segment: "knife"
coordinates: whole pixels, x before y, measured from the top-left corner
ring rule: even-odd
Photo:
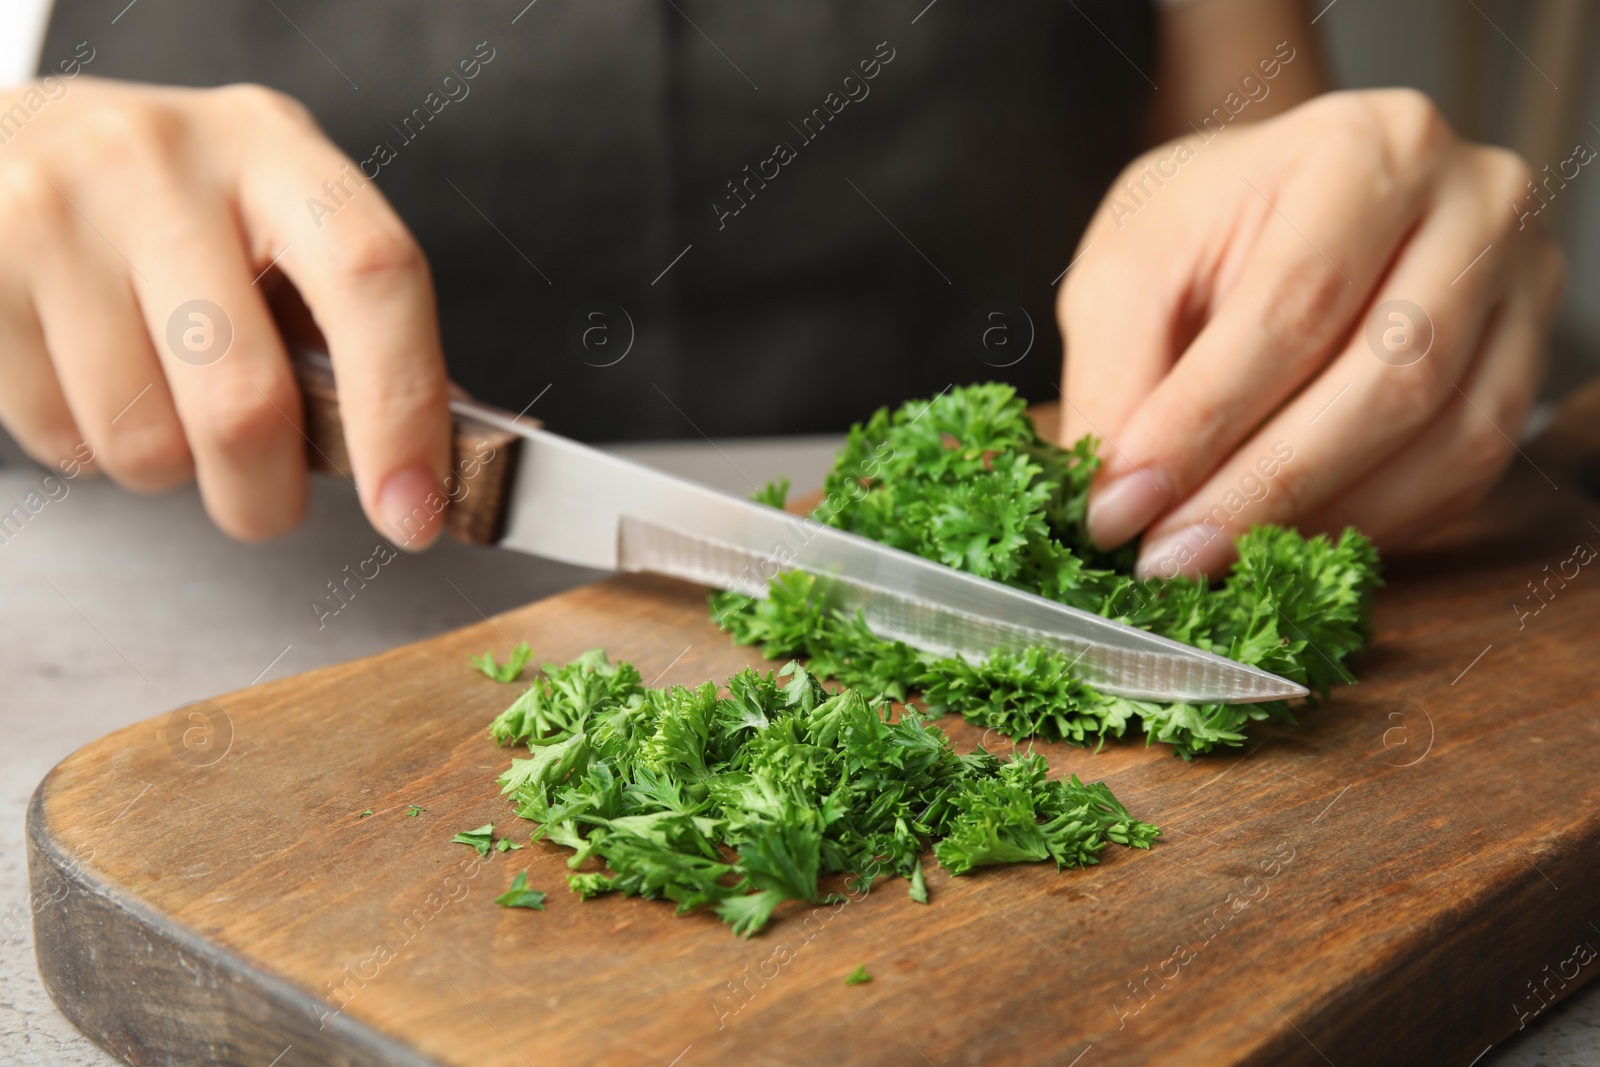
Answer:
[[[1078,674],[1103,692],[1144,700],[1201,703],[1249,703],[1306,696],[1305,687],[1267,672],[1128,625],[949,567],[828,526],[629,461],[546,431],[534,422],[471,400],[452,398],[454,467],[446,482],[446,528],[463,541],[521,551],[561,562],[611,571],[652,572],[762,598],[775,574],[795,568],[814,575],[829,607],[861,615],[872,632],[934,654],[982,660],[992,653],[1043,646],[1069,655]],[[308,459],[313,467],[350,476],[331,365],[321,353],[297,352],[294,363],[305,401]]]

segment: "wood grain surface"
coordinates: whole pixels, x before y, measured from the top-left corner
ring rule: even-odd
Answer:
[[[1098,868],[1061,874],[1046,866],[990,869],[954,879],[928,861],[930,905],[911,903],[901,882],[839,907],[785,906],[765,934],[740,942],[713,916],[674,917],[668,904],[610,897],[583,904],[564,889],[566,849],[542,844],[482,860],[449,836],[481,824],[527,839],[493,782],[512,756],[487,739],[484,726],[516,693],[469,670],[467,654],[526,640],[549,662],[601,645],[662,684],[719,679],[756,660],[707,622],[702,589],[636,576],[579,589],[409,648],[214,698],[109,736],[64,760],[36,791],[28,831],[40,971],[58,1004],[85,1031],[134,1064],[346,1065],[705,1064],[1450,1064],[1464,1066],[1600,970],[1600,707],[1593,680],[1600,565],[1573,563],[1575,546],[1600,543],[1600,513],[1557,468],[1522,467],[1481,512],[1426,555],[1393,564],[1377,602],[1378,638],[1356,665],[1361,680],[1291,726],[1257,730],[1246,749],[1185,763],[1135,740],[1092,751],[1045,745],[1054,773],[1106,780],[1134,813],[1166,830],[1150,854],[1111,848]],[[491,902],[520,870],[551,896],[547,912],[502,909]],[[980,741],[975,728],[945,722],[960,746]],[[859,987],[842,980],[860,964],[875,977]]]

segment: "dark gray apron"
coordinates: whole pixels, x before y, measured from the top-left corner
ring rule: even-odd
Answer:
[[[202,86],[254,80],[305,100],[338,145],[368,167],[427,251],[438,289],[450,373],[476,395],[517,411],[550,385],[533,411],[554,430],[593,440],[837,431],[879,406],[976,380],[1010,379],[1031,399],[1054,399],[1061,364],[1052,288],[1101,192],[1138,147],[1155,46],[1151,7],[1132,0],[894,0],[816,0],[778,5],[702,0],[538,0],[534,4],[356,0],[58,0],[40,62],[48,70],[87,39],[97,76]]]

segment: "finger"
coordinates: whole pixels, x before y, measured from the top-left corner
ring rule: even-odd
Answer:
[[[1413,137],[1398,150],[1370,126],[1330,127],[1330,136],[1279,186],[1264,154],[1231,194],[1236,204],[1232,235],[1211,276],[1190,282],[1216,310],[1168,374],[1129,418],[1101,477],[1087,517],[1092,537],[1105,548],[1120,544],[1193,490],[1272,412],[1316,373],[1337,345],[1377,284],[1399,244],[1425,208],[1432,167],[1424,160],[1425,137]],[[1249,134],[1267,147],[1279,134],[1269,124]],[[1171,487],[1163,500],[1147,490],[1152,478]],[[1171,243],[1162,242],[1151,249],[1162,253]]]
[[[124,257],[141,313],[141,334],[153,340],[160,367],[193,459],[194,470],[208,513],[222,531],[250,541],[284,533],[299,521],[306,502],[305,445],[300,426],[300,403],[284,349],[246,255],[227,187],[187,158],[186,124],[174,125],[171,101],[126,100],[119,109],[117,122],[95,132],[101,152],[134,160],[114,182],[80,182],[83,214],[99,219],[105,242]]]
[[[39,172],[36,187],[21,192],[35,211],[33,225],[7,230],[32,267],[32,299],[61,391],[99,466],[122,485],[140,491],[160,491],[185,483],[193,476],[193,462],[159,362],[153,350],[129,278],[129,265],[87,217],[68,198],[69,194]]]
[[[1116,211],[1120,180],[1091,222],[1057,293],[1057,316],[1064,343],[1064,362],[1060,442],[1069,447],[1087,434],[1095,434],[1109,449],[1137,404],[1152,391],[1168,369],[1184,341],[1180,311],[1181,289],[1194,266],[1173,256],[1146,255],[1141,243],[1151,236],[1141,230],[1125,232],[1126,223]],[[1146,156],[1129,167],[1134,173],[1150,164]],[[1196,243],[1182,240],[1176,247],[1190,250]]]
[[[1185,138],[1150,151],[1132,162],[1114,183],[1087,228],[1058,296],[1057,311],[1064,342],[1062,444],[1070,446],[1089,433],[1100,439],[1102,457],[1124,469],[1137,469],[1118,445],[1132,413],[1151,395],[1202,326],[1204,311],[1195,283],[1215,270],[1214,233],[1227,233],[1243,223],[1236,212],[1225,217],[1185,210],[1180,194],[1169,193],[1157,202],[1152,199],[1205,145],[1197,138]],[[1163,471],[1151,468],[1127,484],[1163,506],[1171,500],[1171,485]]]
[[[323,138],[299,107],[263,90],[234,90],[275,135],[254,137],[240,158],[239,195],[246,228],[256,241],[251,253],[263,264],[274,258],[302,295],[327,341],[338,381],[342,422],[363,506],[374,525],[404,548],[425,548],[440,532],[445,498],[440,486],[448,471],[450,442],[446,375],[439,339],[431,277],[419,247],[371,179]]]
[[[1374,298],[1363,325],[1324,374],[1289,403],[1186,499],[1148,529],[1140,556],[1145,564],[1171,567],[1173,559],[1183,559],[1182,572],[1215,574],[1233,558],[1233,538],[1254,523],[1293,523],[1331,500],[1420,432],[1444,404],[1480,347],[1485,319],[1521,255],[1519,242],[1508,239],[1508,213],[1490,212],[1482,201],[1510,184],[1512,168],[1496,181],[1484,184],[1468,180],[1445,188]],[[1439,264],[1468,264],[1496,240],[1503,244],[1499,256],[1491,254],[1463,277]],[[1264,488],[1255,485],[1283,452],[1289,453]],[[1395,332],[1394,321],[1404,322],[1413,332]],[[1385,345],[1403,342],[1411,346],[1394,352]]]
[[[197,479],[209,516],[227,534],[247,541],[282,535],[299,523],[307,502],[306,447],[301,425],[301,404],[287,357],[262,295],[252,287],[252,273],[225,201],[184,194],[180,186],[150,196],[146,212],[161,219],[160,227],[141,229],[140,235],[159,236],[160,246],[134,240],[135,255],[154,264],[145,280],[136,283],[149,331],[154,337],[194,459]]]
[[[29,456],[44,466],[81,472],[88,450],[81,435],[64,396],[49,357],[42,331],[26,289],[14,279],[0,280],[0,378],[5,384],[0,390],[0,420]],[[60,464],[78,464],[68,469]]]
[[[1366,533],[1384,551],[1415,543],[1476,506],[1518,452],[1516,442],[1543,374],[1546,325],[1533,297],[1525,292],[1514,295],[1491,323],[1481,354],[1442,411],[1415,441],[1302,522],[1306,532],[1336,532],[1352,525]]]

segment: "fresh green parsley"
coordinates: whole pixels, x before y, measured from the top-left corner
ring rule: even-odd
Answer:
[[[769,484],[756,492],[751,498],[757,502],[780,509],[784,507],[790,487],[790,480],[785,477]]]
[[[865,984],[872,981],[872,977],[864,965],[860,965],[850,974],[844,980],[847,985],[858,985]]]
[[[486,856],[492,844],[493,823],[488,823],[476,829],[459,833],[451,839],[451,843],[461,843],[475,848],[480,856]]]
[[[407,817],[416,818],[430,809],[413,804],[410,805],[405,813]]]
[[[504,853],[513,850],[520,850],[525,846],[513,842],[509,839],[503,838],[495,842],[494,848],[498,851]]]
[[[504,664],[497,663],[492,652],[486,652],[478,656],[469,657],[474,667],[483,674],[496,682],[508,684],[517,680],[532,657],[532,651],[528,643],[524,642],[516,646]]]
[[[561,667],[551,665],[488,728],[499,745],[525,746],[529,758],[515,758],[498,783],[519,817],[538,823],[532,835],[571,848],[569,887],[584,899],[610,892],[673,901],[679,913],[708,906],[745,938],[760,930],[785,900],[821,903],[831,897],[822,880],[847,873],[864,892],[878,876],[907,877],[913,899],[927,902],[921,859],[931,843],[939,862],[958,875],[981,865],[1051,860],[1060,868],[1092,865],[1109,842],[1148,850],[1160,830],[1134,819],[1103,784],[1047,778],[1043,756],[998,757],[981,749],[962,755],[912,707],[893,715],[890,704],[849,689],[829,693],[809,670],[793,661],[777,673],[745,670],[718,686],[650,688],[631,663],[612,663],[598,648]],[[454,839],[487,849],[492,824]]]
[[[546,892],[527,889],[527,871],[522,871],[515,876],[507,892],[496,898],[494,902],[501,906],[511,908],[527,908],[545,911]]]
[[[982,383],[878,413],[853,428],[824,484],[824,499],[812,518],[939,562],[1167,636],[1289,678],[1325,697],[1333,683],[1354,681],[1343,664],[1370,639],[1370,598],[1379,581],[1379,560],[1370,542],[1351,528],[1335,540],[1268,526],[1254,528],[1236,542],[1240,558],[1219,586],[1185,578],[1135,580],[1133,546],[1102,554],[1091,545],[1084,524],[1089,487],[1099,463],[1093,437],[1066,450],[1041,438],[1010,386]],[[901,702],[918,693],[926,714],[958,713],[971,722],[1009,735],[1090,744],[1138,731],[1187,759],[1221,746],[1240,746],[1254,720],[1294,721],[1286,702],[1231,705],[1164,704],[1102,694],[1073,672],[1068,657],[1041,648],[992,655],[983,663],[925,653],[873,634],[861,620],[825,608],[810,576],[794,570],[774,577],[765,600],[725,591],[711,595],[712,617],[741,644],[757,644],[768,658],[802,657],[813,674]],[[787,483],[763,489],[756,499],[781,507]]]
[[[374,815],[373,810],[369,808],[361,812],[357,813],[356,818],[359,820]]]

